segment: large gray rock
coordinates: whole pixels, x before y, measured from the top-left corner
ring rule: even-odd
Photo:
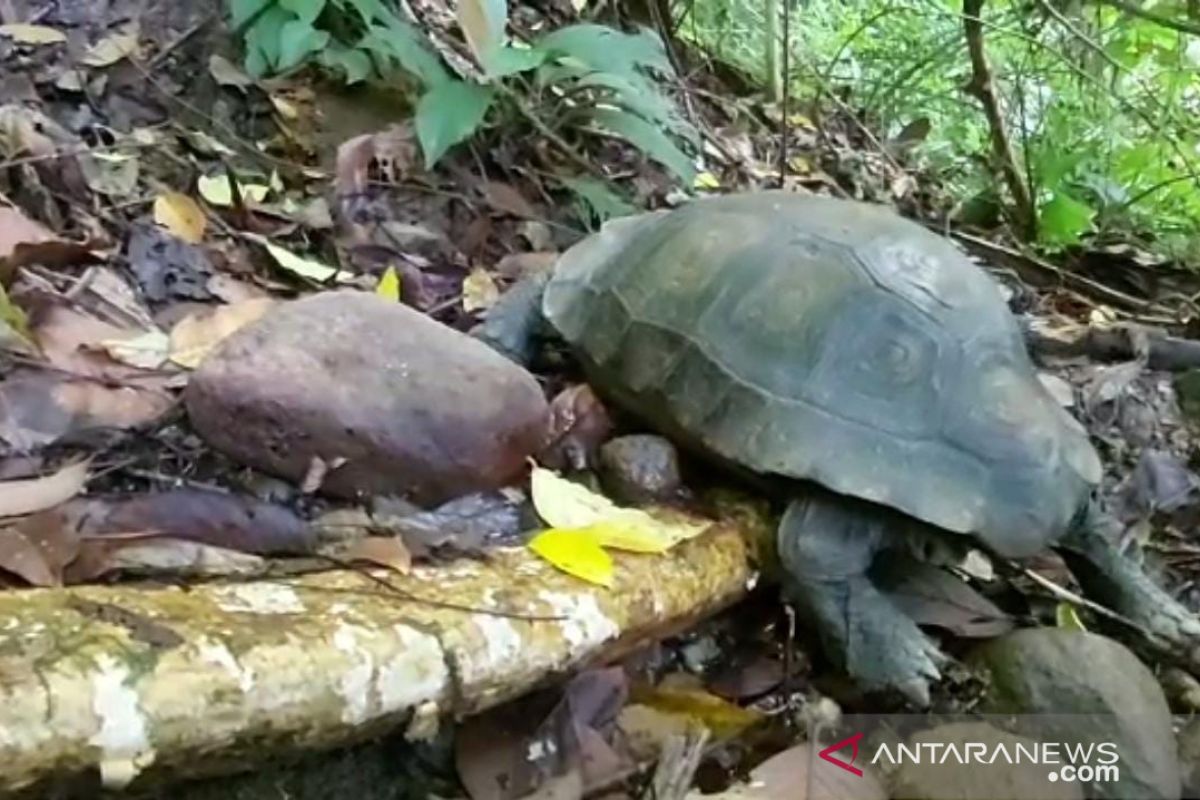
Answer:
[[[1154,676],[1128,649],[1111,639],[1085,632],[1046,628],[1020,630],[986,644],[974,653],[974,660],[990,674],[991,684],[984,710],[991,713],[1020,715],[1048,741],[1091,743],[1113,742],[1119,754],[1120,781],[1102,783],[1089,790],[1089,796],[1116,798],[1179,798],[1181,792],[1179,767],[1168,704]]]
[[[346,460],[326,475],[321,491],[341,497],[390,493],[427,505],[469,492],[501,486],[518,475],[526,458],[540,446],[546,426],[547,402],[533,377],[483,344],[402,305],[362,292],[327,292],[285,304],[223,342],[193,375],[184,397],[194,427],[213,447],[248,465],[293,481],[303,478],[315,456],[330,464]]]
[[[1029,763],[1008,763],[1002,756],[985,765],[961,762],[954,758],[926,760],[918,764],[906,759],[889,778],[890,796],[894,800],[995,800],[999,798],[1036,798],[1040,800],[1083,800],[1085,794],[1078,783],[1050,780],[1047,767]],[[1023,747],[1027,750],[1035,746],[1034,740],[1020,737],[982,722],[955,722],[920,731],[909,738],[908,744],[915,749],[934,743],[943,752],[950,747],[963,754],[979,744],[985,745],[989,754],[997,752],[1016,753]]]

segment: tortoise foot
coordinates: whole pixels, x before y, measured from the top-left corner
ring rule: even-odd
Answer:
[[[863,576],[848,580],[795,587],[791,594],[800,598],[802,608],[813,616],[829,657],[841,666],[864,692],[897,695],[918,708],[927,708],[930,701],[930,684],[940,678],[939,666],[947,660],[933,641],[923,633],[916,623],[897,608]]]

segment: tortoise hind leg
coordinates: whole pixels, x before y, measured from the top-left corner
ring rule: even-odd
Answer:
[[[1121,530],[1121,524],[1093,503],[1056,547],[1084,591],[1091,599],[1116,611],[1144,628],[1147,632],[1160,638],[1174,654],[1189,664],[1194,672],[1200,665],[1200,620],[1159,586],[1141,567],[1118,550],[1115,542]]]
[[[932,641],[872,583],[867,574],[877,554],[889,547],[903,531],[888,529],[905,524],[884,509],[865,502],[815,491],[812,495],[793,500],[785,512],[777,534],[779,555],[785,571],[784,590],[813,620],[828,655],[867,691],[897,691],[921,708],[929,704],[929,683],[939,677],[938,663],[944,658]]]

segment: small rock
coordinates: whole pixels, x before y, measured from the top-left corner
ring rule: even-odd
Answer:
[[[1200,719],[1194,718],[1184,726],[1178,735],[1178,755],[1181,773],[1185,790],[1185,797],[1200,797]]]
[[[667,439],[656,435],[641,434],[618,437],[601,446],[599,455],[601,480],[606,492],[618,502],[640,504],[666,501],[677,495],[682,485],[676,448]]]
[[[223,342],[193,375],[184,396],[193,425],[211,446],[252,467],[295,481],[302,480],[315,456],[329,463],[346,459],[326,476],[320,491],[339,497],[390,493],[428,506],[474,491],[494,489],[515,478],[543,438],[548,406],[534,378],[481,343],[404,306],[365,292],[327,292],[285,304]]]
[[[1128,649],[1114,641],[1092,633],[1060,629],[1038,628],[1018,631],[983,645],[972,658],[990,674],[991,685],[986,702],[987,713],[1043,715],[1032,719],[1041,732],[1062,742],[1114,742],[1119,754],[1120,781],[1098,784],[1091,796],[1179,798],[1180,777],[1167,701],[1152,673]]]
[[[1030,763],[1007,763],[1002,757],[984,765],[976,763],[962,763],[952,757],[931,763],[927,760],[919,764],[905,759],[889,780],[890,796],[896,798],[920,798],[924,800],[988,800],[992,798],[1038,798],[1042,800],[1083,800],[1084,794],[1080,783],[1049,780],[1047,766]],[[1036,742],[996,728],[983,722],[958,722],[939,726],[913,734],[907,744],[915,750],[930,749],[932,744],[944,751],[951,748],[960,753],[968,752],[973,743],[983,743],[991,754],[999,748],[1005,753],[1017,753],[1020,746],[1030,753],[1036,746]]]

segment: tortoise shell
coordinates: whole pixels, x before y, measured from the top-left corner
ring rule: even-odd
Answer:
[[[596,389],[682,443],[761,474],[814,481],[836,492],[880,503],[952,532],[975,534],[1004,556],[1033,554],[1065,531],[1102,475],[1099,460],[1083,429],[1042,386],[997,284],[945,239],[879,206],[775,191],[699,200],[675,210],[614,220],[563,254],[544,293],[543,314],[577,353]]]

